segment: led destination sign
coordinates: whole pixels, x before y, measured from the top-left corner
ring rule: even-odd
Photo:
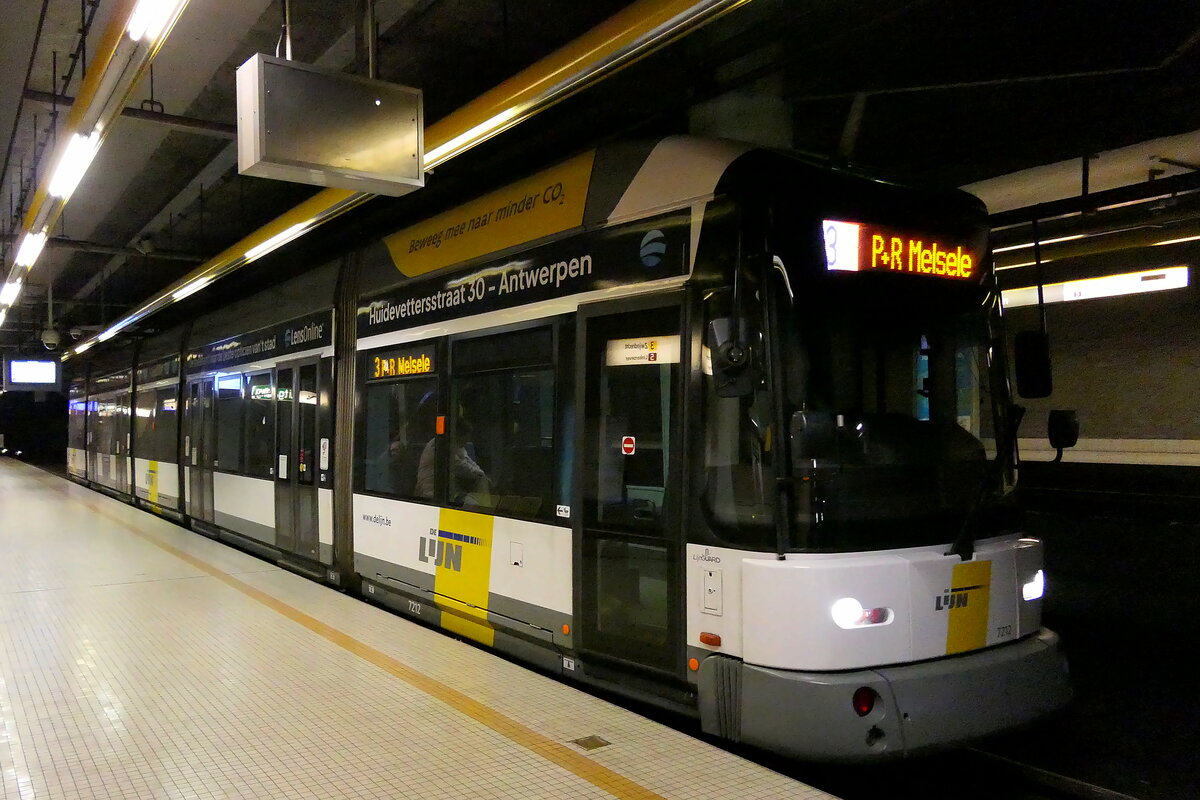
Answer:
[[[822,220],[827,267],[831,271],[881,271],[917,274],[948,279],[965,280],[977,277],[979,253],[964,247],[960,243],[911,231],[892,229],[865,223],[834,220]]]
[[[433,360],[428,352],[410,352],[400,355],[386,356],[382,357],[378,356],[373,357],[371,367],[371,379],[427,374],[433,371]]]

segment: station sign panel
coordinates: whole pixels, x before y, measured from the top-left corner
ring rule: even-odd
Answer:
[[[61,365],[57,359],[32,359],[12,357],[4,359],[3,386],[5,391],[59,391],[61,386]]]

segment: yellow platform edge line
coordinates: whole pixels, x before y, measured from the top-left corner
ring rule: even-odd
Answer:
[[[602,765],[437,680],[412,669],[398,660],[240,580],[212,565],[173,546],[157,540],[156,535],[141,529],[138,525],[109,514],[98,504],[81,500],[68,491],[62,491],[73,501],[81,504],[94,513],[119,525],[145,541],[196,568],[327,640],[437,699],[521,746],[621,800],[665,800],[662,796]],[[46,475],[38,478],[62,488],[62,478]]]

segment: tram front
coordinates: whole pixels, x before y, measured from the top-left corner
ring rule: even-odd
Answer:
[[[1024,535],[1015,501],[1017,408],[1010,401],[1003,351],[999,295],[990,271],[985,215],[963,196],[931,196],[880,184],[851,202],[773,213],[762,254],[743,246],[738,278],[705,298],[702,397],[704,440],[695,453],[696,511],[710,537],[689,544],[688,631],[705,729],[800,757],[859,760],[907,754],[945,747],[1032,721],[1065,705],[1071,694],[1057,635],[1041,626],[1044,581],[1042,544]]]

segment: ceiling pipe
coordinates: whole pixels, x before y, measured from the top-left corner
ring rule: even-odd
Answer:
[[[237,132],[236,125],[199,119],[130,107],[125,107],[120,113],[120,117],[151,122],[168,126],[175,129],[208,134],[221,138],[235,140]],[[60,95],[56,97],[51,93],[28,89],[23,92],[23,99],[48,105],[71,106],[76,101],[72,97]]]
[[[1100,209],[1121,204],[1167,197],[1181,193],[1200,190],[1200,173],[1188,173],[1088,194],[1086,203],[1077,196],[991,214],[989,220],[993,230],[1029,223],[1033,219],[1045,220],[1057,217],[1081,213],[1092,208]]]
[[[426,146],[424,165],[429,170],[515,126],[687,34],[745,4],[751,0],[638,0],[601,24],[427,128],[424,135]],[[157,312],[202,285],[206,286],[373,198],[374,194],[327,188],[237,242],[112,325],[103,335],[107,338]],[[80,353],[94,345],[99,336],[80,343],[70,352]]]
[[[205,260],[203,256],[193,254],[153,249],[141,250],[134,247],[116,247],[93,242],[71,239],[63,237],[54,237],[46,239],[45,246],[46,250],[60,250],[118,256],[131,258],[199,263]],[[16,235],[9,234],[2,237],[4,243],[11,246],[16,244]]]

